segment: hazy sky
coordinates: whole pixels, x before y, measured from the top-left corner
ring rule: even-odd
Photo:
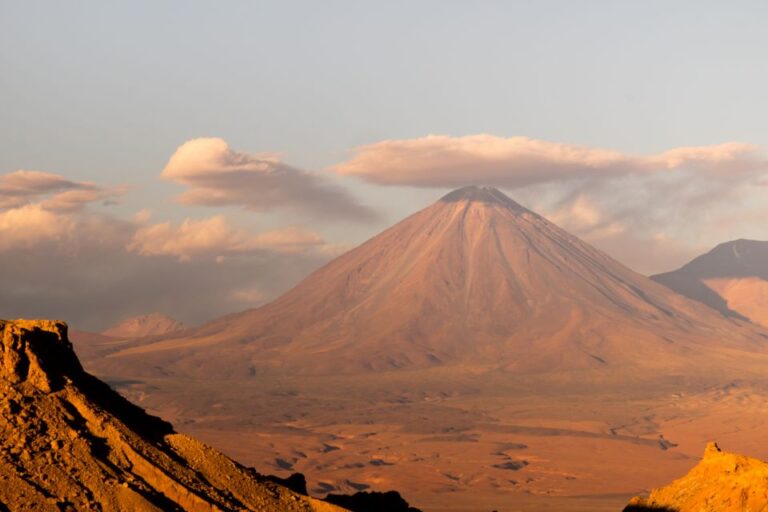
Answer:
[[[627,1],[192,2],[0,1],[0,258],[4,263],[0,316],[59,316],[93,329],[130,314],[161,310],[193,323],[267,300],[325,260],[436,199],[448,189],[467,183],[493,184],[641,272],[667,271],[718,242],[741,237],[768,239],[764,194],[768,140],[767,4],[763,2]]]

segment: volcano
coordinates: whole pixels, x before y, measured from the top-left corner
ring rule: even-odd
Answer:
[[[152,340],[111,354],[105,369],[134,362],[152,372],[159,368],[172,374],[218,376],[249,375],[285,367],[299,373],[353,373],[458,364],[531,372],[633,367],[677,372],[704,358],[710,365],[726,350],[761,350],[759,339],[745,322],[720,317],[712,310],[636,273],[493,188],[468,187],[454,191],[314,272],[296,287],[266,306],[218,319],[199,328]]]

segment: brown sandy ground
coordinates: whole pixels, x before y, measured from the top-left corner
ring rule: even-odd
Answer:
[[[768,386],[738,382],[714,384],[692,380],[659,382],[651,391],[638,380],[620,385],[607,382],[579,383],[576,376],[572,385],[499,373],[479,374],[445,367],[430,372],[394,373],[385,383],[350,377],[265,380],[257,388],[249,381],[179,381],[175,379],[121,382],[121,392],[173,420],[179,428],[216,446],[232,457],[263,470],[285,475],[298,470],[308,476],[310,492],[319,497],[331,492],[398,489],[412,504],[426,511],[597,511],[620,510],[632,495],[643,494],[690,470],[699,458],[702,445],[715,438],[736,450],[768,457],[768,434],[763,427],[763,413],[768,405]]]

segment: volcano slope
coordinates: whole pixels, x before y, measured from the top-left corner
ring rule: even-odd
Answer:
[[[671,272],[651,276],[654,280],[692,299],[711,306],[727,316],[746,318],[764,327],[768,327],[768,242],[742,239],[718,245],[707,253],[696,258],[679,269]]]
[[[50,321],[0,321],[1,342],[0,397],[2,439],[0,443],[0,510],[71,511],[101,510],[150,511],[198,511],[229,510],[331,512],[343,509],[295,493],[240,465],[209,447],[186,436],[175,433],[169,424],[131,404],[103,383],[83,371],[67,338],[65,323]]]
[[[177,335],[137,340],[87,362],[97,373],[123,383],[122,391],[202,438],[217,442],[232,454],[288,472],[298,468],[309,475],[314,493],[397,487],[427,510],[469,510],[500,508],[509,503],[522,510],[618,510],[630,495],[670,479],[688,466],[704,436],[728,436],[732,446],[765,440],[766,434],[747,424],[758,420],[753,413],[743,415],[738,437],[719,415],[741,410],[751,400],[762,401],[768,336],[761,327],[721,314],[632,271],[494,189],[470,187],[453,192],[313,273],[295,288],[263,308],[231,315]],[[269,434],[271,446],[254,441]]]

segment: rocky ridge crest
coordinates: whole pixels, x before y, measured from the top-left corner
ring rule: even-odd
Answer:
[[[165,511],[257,510],[262,511],[331,512],[343,509],[292,491],[250,468],[243,467],[210,447],[174,431],[170,424],[145,412],[122,397],[101,381],[83,371],[67,337],[67,326],[63,321],[0,321],[0,432],[0,510],[76,511],[107,510]]]

